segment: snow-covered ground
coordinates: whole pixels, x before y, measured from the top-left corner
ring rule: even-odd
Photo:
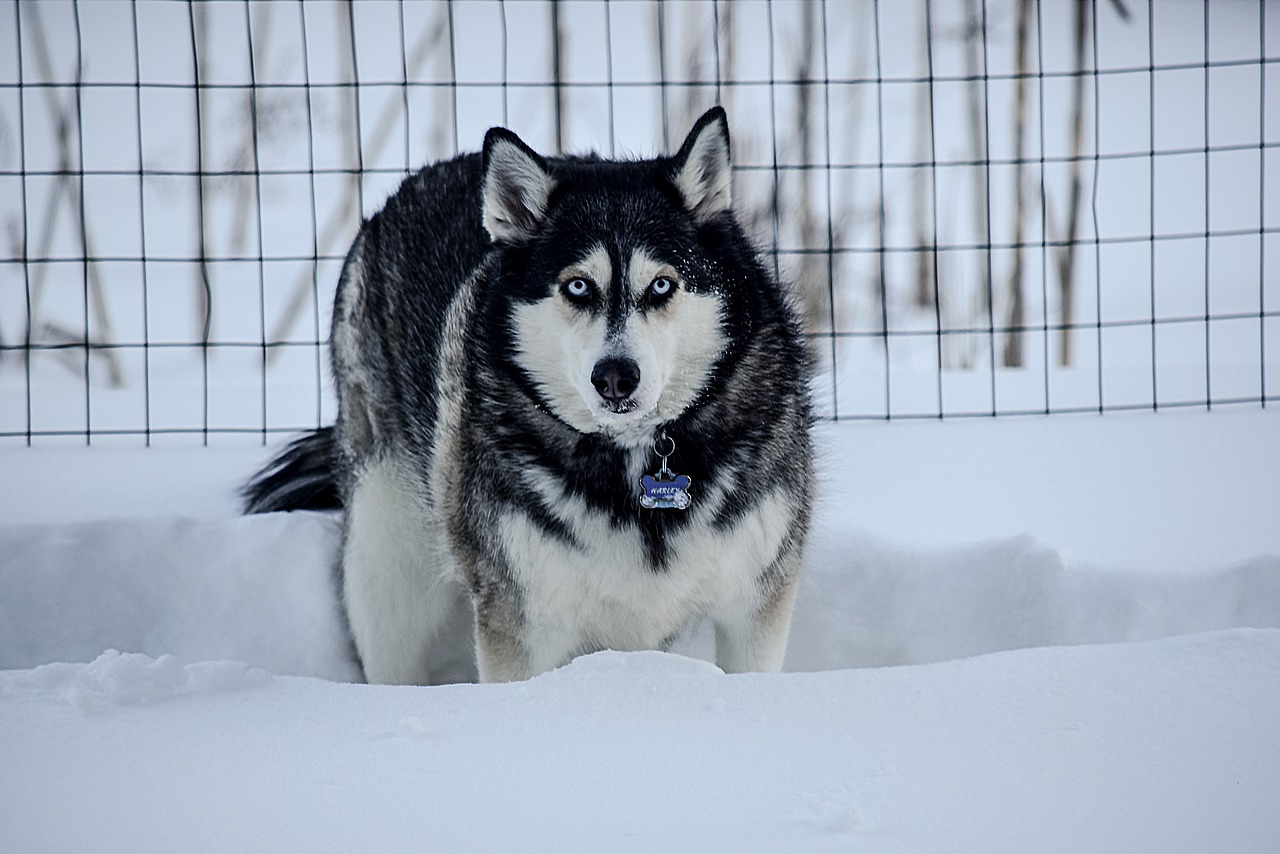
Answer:
[[[330,572],[338,522],[320,513],[237,518],[233,487],[266,453],[265,449],[19,449],[0,452],[0,800],[4,850],[671,850],[1276,851],[1280,838],[1280,474],[1280,418],[1270,409],[1188,413],[821,426],[823,495],[787,666],[786,675],[725,676],[703,660],[711,650],[705,632],[692,631],[675,653],[599,654],[520,685],[387,688],[345,684],[356,673],[341,631]]]

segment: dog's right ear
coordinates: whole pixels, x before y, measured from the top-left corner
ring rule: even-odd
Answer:
[[[483,223],[494,243],[520,244],[530,239],[541,225],[555,181],[548,172],[546,161],[529,147],[515,134],[504,128],[494,127],[486,133],[483,151]]]
[[[732,176],[728,121],[723,107],[715,106],[710,109],[697,121],[680,150],[674,157],[672,180],[697,224],[705,224],[732,208]]]

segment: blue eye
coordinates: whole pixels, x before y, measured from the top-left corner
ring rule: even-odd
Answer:
[[[652,297],[661,298],[669,296],[675,290],[675,283],[670,279],[666,277],[658,277],[649,285],[649,291]]]
[[[573,301],[585,301],[590,298],[592,291],[592,285],[588,280],[581,278],[572,278],[563,285],[563,291],[568,298]]]

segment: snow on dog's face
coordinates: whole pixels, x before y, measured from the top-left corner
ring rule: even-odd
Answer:
[[[485,147],[484,215],[486,228],[502,251],[499,280],[510,301],[508,326],[515,364],[535,393],[560,419],[581,432],[603,432],[623,444],[647,443],[655,427],[679,416],[705,388],[727,346],[733,260],[717,256],[717,222],[730,211],[729,143],[723,111],[715,108],[699,121],[677,156],[629,163],[583,160],[546,162],[506,130],[489,131]]]

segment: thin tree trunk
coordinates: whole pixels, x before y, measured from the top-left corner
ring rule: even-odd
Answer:
[[[933,307],[936,296],[933,271],[933,247],[937,241],[937,234],[930,236],[930,226],[934,219],[931,210],[931,191],[930,170],[937,167],[931,165],[929,169],[919,168],[913,181],[914,197],[913,201],[917,251],[916,260],[916,285],[913,303],[924,310]],[[916,88],[915,159],[917,163],[927,163],[930,159],[931,141],[933,134],[933,105],[930,88],[919,84]],[[923,31],[920,40],[923,67],[931,68],[931,40],[928,28],[929,17],[925,16],[922,20]]]
[[[1023,289],[1023,259],[1022,244],[1024,236],[1025,194],[1024,188],[1025,174],[1024,152],[1026,115],[1029,25],[1032,0],[1019,0],[1017,14],[1017,38],[1016,47],[1017,79],[1015,91],[1015,129],[1014,140],[1015,178],[1013,264],[1008,285],[1009,299],[1003,363],[1005,367],[1020,367],[1023,363],[1023,328],[1025,311]]]
[[[967,100],[970,143],[974,161],[980,164],[973,186],[973,215],[975,224],[981,232],[982,253],[978,272],[980,283],[977,307],[990,307],[992,296],[990,253],[991,236],[988,226],[989,169],[985,159],[987,149],[986,140],[987,133],[981,62],[983,32],[981,3],[985,0],[965,0],[967,73],[970,80]],[[965,345],[961,357],[961,367],[972,367],[974,355],[971,336],[964,336]]]
[[[808,165],[814,147],[812,114],[814,110],[813,59],[816,52],[815,36],[816,30],[815,3],[804,4],[802,23],[802,47],[797,75],[799,81],[797,106],[799,115],[798,141],[802,164]],[[805,253],[802,258],[800,274],[800,294],[806,328],[813,331],[827,314],[824,308],[825,298],[828,289],[821,281],[820,265],[816,254]],[[800,184],[799,192],[800,238],[803,249],[814,249],[811,239],[818,229],[818,220],[814,207],[811,176],[806,169],[798,173]],[[816,345],[818,338],[811,341]]]
[[[201,109],[204,102],[201,74],[206,73],[209,64],[206,34],[207,9],[202,5],[196,5],[191,14],[192,37],[194,42],[193,73],[197,149],[196,168],[196,200],[199,284],[196,303],[196,319],[205,351],[203,356],[207,370],[208,345],[212,337],[212,285],[208,268],[208,249],[210,241],[206,203],[206,173],[205,152],[209,149],[208,127],[211,123]]]
[[[1084,86],[1085,52],[1088,30],[1089,0],[1077,0],[1075,19],[1075,76],[1073,80],[1072,156],[1070,169],[1071,179],[1067,230],[1063,238],[1064,244],[1058,254],[1061,336],[1060,340],[1059,365],[1068,366],[1072,363],[1072,331],[1070,327],[1074,312],[1074,286],[1073,279],[1077,229],[1083,184],[1081,175],[1084,131]]]
[[[563,52],[565,48],[563,29],[561,25],[561,0],[552,0],[550,11],[551,40],[552,44],[551,56],[555,115],[555,134],[556,150],[559,154],[564,152],[565,105],[563,79]]]

